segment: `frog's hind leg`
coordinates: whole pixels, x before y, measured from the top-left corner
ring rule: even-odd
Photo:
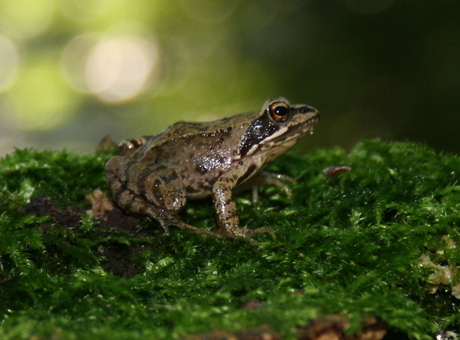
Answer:
[[[221,238],[224,236],[219,233],[198,228],[180,221],[176,216],[184,206],[186,201],[186,192],[180,179],[174,170],[153,162],[140,162],[129,157],[121,156],[115,156],[106,164],[108,182],[114,199],[119,207],[126,212],[138,215],[146,215],[151,217],[159,222],[167,235],[169,235],[169,226],[176,226],[181,229],[190,231],[197,234],[206,234],[215,237]]]

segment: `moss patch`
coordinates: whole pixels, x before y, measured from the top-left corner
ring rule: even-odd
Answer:
[[[273,337],[290,338],[303,337],[311,324],[321,322],[348,334],[359,332],[372,319],[388,328],[389,334],[398,334],[401,338],[432,339],[436,331],[460,329],[458,269],[460,262],[460,158],[454,155],[440,154],[425,146],[409,143],[384,143],[374,140],[361,142],[349,154],[340,149],[315,150],[302,157],[289,153],[273,163],[268,170],[290,175],[297,180],[290,199],[277,187],[261,187],[258,204],[252,205],[249,192],[236,195],[241,220],[251,228],[270,227],[276,231],[277,239],[273,241],[269,235],[257,235],[262,244],[258,249],[244,240],[220,240],[171,228],[171,236],[166,236],[156,221],[120,215],[111,221],[100,222],[84,213],[91,207],[84,197],[97,188],[107,193],[103,166],[111,154],[78,155],[66,152],[41,152],[33,150],[18,150],[0,161],[0,338],[117,339],[174,338],[198,334],[247,334],[248,330],[271,333]],[[203,228],[216,228],[211,200],[189,202],[182,215],[184,221]],[[339,165],[350,166],[352,170],[325,177],[322,169]]]

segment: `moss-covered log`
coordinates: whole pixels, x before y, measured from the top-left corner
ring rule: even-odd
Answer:
[[[171,228],[171,236],[165,236],[157,221],[126,216],[119,211],[101,221],[85,213],[91,208],[85,197],[98,188],[107,193],[103,166],[111,153],[79,155],[68,152],[18,150],[0,161],[0,339],[52,338],[63,339],[131,339],[192,337],[196,334],[210,336],[268,334],[274,338],[313,338],[317,329],[346,334],[375,333],[375,339],[396,334],[402,338],[432,339],[436,332],[460,330],[458,267],[460,263],[460,157],[437,153],[428,147],[407,142],[387,143],[373,140],[360,142],[349,154],[341,149],[315,150],[304,156],[289,153],[272,164],[270,170],[290,175],[297,181],[290,199],[277,187],[262,187],[257,204],[252,204],[250,192],[236,195],[240,218],[249,228],[269,227],[277,231],[275,241],[268,235],[257,236],[262,246],[256,247],[244,240],[216,239]],[[182,214],[184,221],[202,228],[216,228],[211,200],[189,202]],[[350,167],[352,171],[331,171],[326,177],[322,169],[341,165]]]

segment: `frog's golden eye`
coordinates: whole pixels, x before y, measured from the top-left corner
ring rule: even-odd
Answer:
[[[269,113],[271,118],[276,122],[285,122],[289,117],[290,110],[288,105],[283,103],[273,103],[269,108]]]

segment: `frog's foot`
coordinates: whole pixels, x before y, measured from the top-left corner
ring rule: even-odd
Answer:
[[[265,227],[259,227],[261,228],[253,229],[254,230],[249,229],[247,230],[250,230],[250,234],[251,236],[255,234],[264,233],[268,233],[274,239],[276,239],[276,232],[272,229]]]
[[[230,233],[227,231],[218,230],[214,231],[198,228],[177,220],[171,224],[178,227],[183,230],[187,230],[196,234],[206,235],[221,239],[225,237],[229,237],[234,239],[239,238],[243,238],[248,240],[252,245],[260,246],[260,243],[251,236],[261,233],[268,233],[276,240],[276,235],[275,231],[269,228],[262,227],[255,229],[239,228],[233,232]]]
[[[276,235],[275,231],[269,228],[263,227],[255,229],[251,229],[238,227],[235,227],[230,230],[232,231],[226,230],[220,230],[219,233],[224,236],[236,239],[241,237],[246,239],[252,244],[259,246],[261,242],[259,242],[252,237],[256,234],[264,233],[267,233],[271,235],[273,239],[276,239]]]
[[[196,234],[203,234],[218,238],[222,238],[225,236],[217,231],[212,231],[196,227],[183,222],[173,216],[168,215],[164,213],[160,214],[159,215],[158,212],[153,213],[149,214],[156,219],[160,223],[164,230],[166,235],[170,235],[169,226],[175,226],[183,230],[187,230]]]
[[[222,238],[225,236],[223,235],[217,231],[212,231],[196,227],[193,226],[180,221],[175,221],[172,225],[176,226],[183,230],[187,230],[196,234],[202,234],[210,236],[217,238]]]
[[[221,229],[213,231],[214,230],[208,230],[196,227],[181,221],[175,217],[164,213],[165,212],[159,213],[157,210],[153,211],[148,211],[152,209],[148,209],[145,213],[155,218],[161,225],[164,230],[166,235],[170,235],[169,228],[171,226],[176,226],[182,230],[186,230],[196,234],[205,235],[221,239],[225,237],[229,237],[234,239],[242,237],[248,240],[251,244],[259,246],[259,242],[255,240],[252,236],[261,233],[269,233],[275,240],[276,238],[275,231],[269,228],[263,227],[255,229],[242,228],[238,227],[233,228],[231,232]]]
[[[258,202],[258,186],[264,184],[273,185],[281,189],[285,192],[286,196],[291,197],[292,195],[292,189],[284,182],[288,182],[292,185],[297,183],[294,179],[286,175],[267,172],[262,172],[254,179],[252,183],[253,187],[252,188],[252,200],[254,204]]]

